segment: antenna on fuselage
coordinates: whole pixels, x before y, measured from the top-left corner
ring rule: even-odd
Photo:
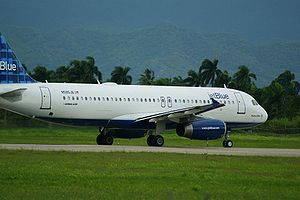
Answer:
[[[227,87],[224,83],[224,88],[228,88]]]
[[[99,80],[97,78],[97,83],[100,84],[101,84]]]

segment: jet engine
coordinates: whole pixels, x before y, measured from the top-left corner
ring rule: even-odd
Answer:
[[[206,140],[210,140],[217,139],[222,137],[226,131],[226,126],[224,122],[220,120],[212,119],[202,119],[204,120],[199,120],[191,122],[187,124],[178,124],[176,130],[177,135],[183,137],[189,138],[191,139]]]

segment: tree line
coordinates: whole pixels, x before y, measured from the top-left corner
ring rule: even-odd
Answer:
[[[205,58],[201,63],[197,70],[188,70],[186,77],[178,76],[171,78],[156,78],[154,71],[147,67],[138,80],[138,84],[143,85],[185,86],[196,87],[203,87],[207,86],[216,87],[224,87],[241,90],[255,97],[258,102],[266,109],[271,119],[276,117],[281,118],[285,117],[292,118],[300,114],[300,98],[299,94],[300,88],[300,84],[295,79],[295,75],[291,72],[287,70],[280,74],[267,87],[258,88],[255,83],[257,79],[256,75],[245,65],[239,66],[238,70],[231,76],[228,71],[219,69],[218,63],[217,59],[210,60]],[[95,64],[95,59],[89,56],[82,60],[72,60],[68,66],[61,66],[54,70],[49,70],[43,66],[36,66],[29,74],[36,80],[43,82],[46,80],[50,82],[90,83],[102,82],[102,74],[99,69]],[[111,73],[111,78],[105,81],[114,82],[118,84],[131,84],[133,79],[129,73],[130,71],[130,67],[124,66],[116,66]]]

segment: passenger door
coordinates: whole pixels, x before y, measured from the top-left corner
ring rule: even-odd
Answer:
[[[238,105],[237,110],[237,114],[245,114],[246,112],[246,106],[243,98],[241,94],[237,92],[235,93],[234,93],[237,100],[237,107]]]

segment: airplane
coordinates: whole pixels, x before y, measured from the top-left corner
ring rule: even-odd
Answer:
[[[228,137],[232,129],[249,128],[262,124],[267,120],[268,114],[257,102],[253,97],[246,93],[238,90],[228,88],[204,87],[155,86],[129,85],[119,85],[110,82],[94,84],[58,83],[38,82],[30,77],[2,34],[0,33],[1,54],[0,69],[0,108],[28,117],[52,123],[74,126],[95,127],[100,130],[95,142],[99,145],[112,145],[114,138],[138,138],[147,137],[147,144],[151,146],[160,147],[164,145],[164,139],[160,133],[170,129],[176,130],[177,136],[198,140],[212,140],[224,137],[223,147],[229,148],[233,146],[233,142]]]

